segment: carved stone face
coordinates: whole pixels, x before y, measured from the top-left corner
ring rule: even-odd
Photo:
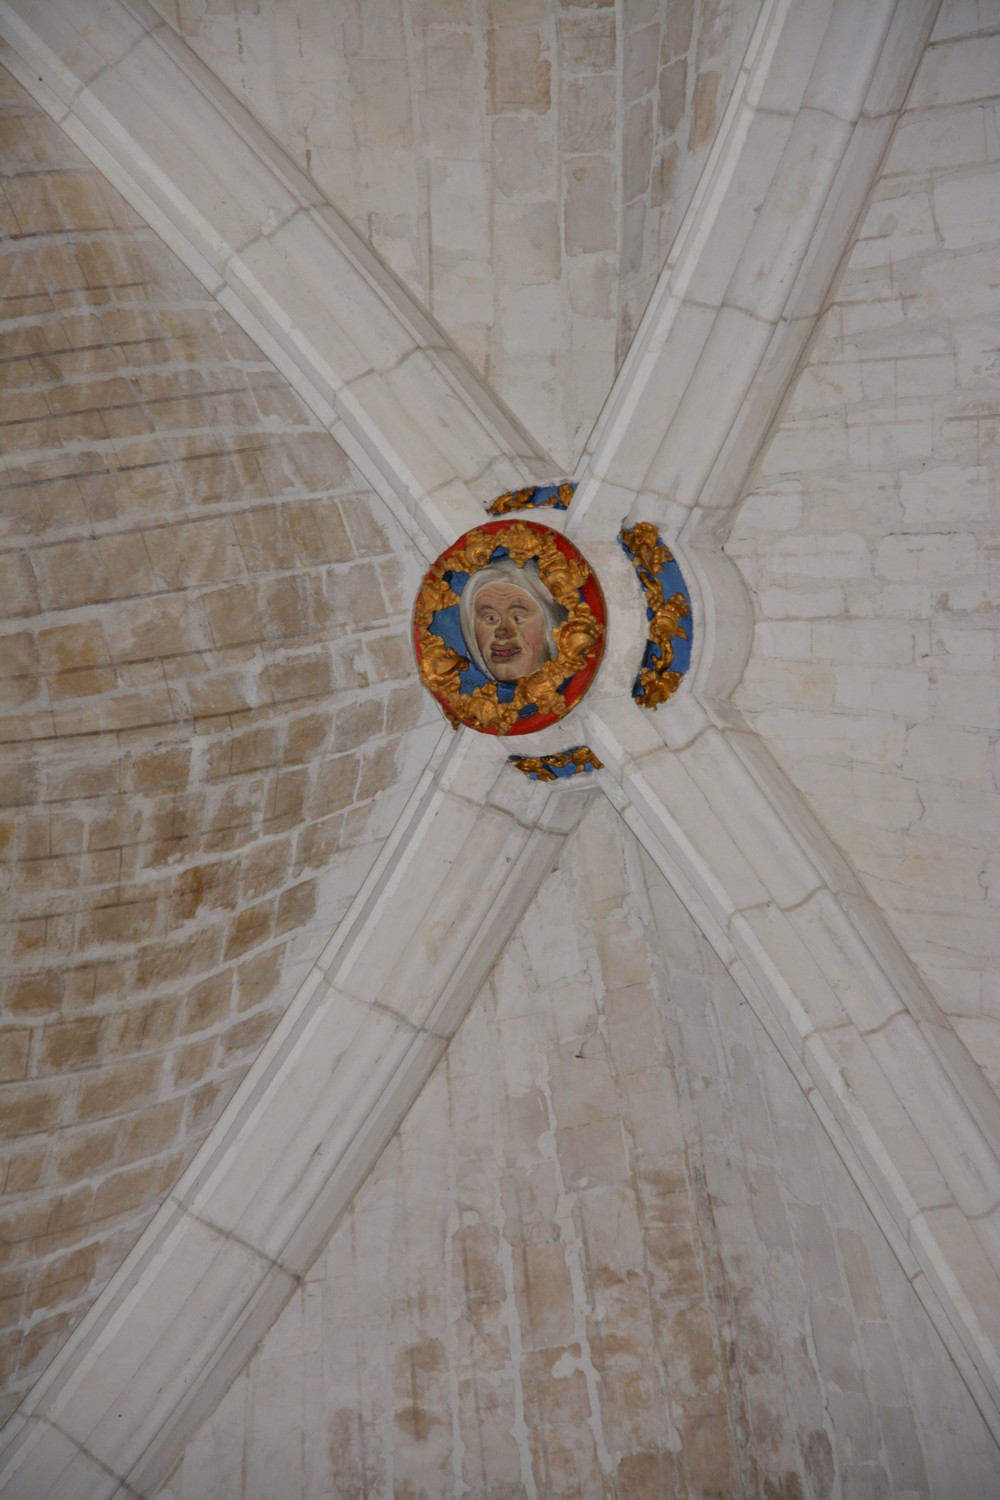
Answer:
[[[531,674],[544,664],[551,654],[546,629],[546,620],[541,606],[527,591],[514,584],[498,582],[488,584],[479,591],[474,605],[474,626],[477,646],[489,670],[497,681],[512,682]]]

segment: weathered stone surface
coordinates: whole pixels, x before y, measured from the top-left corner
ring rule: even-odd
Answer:
[[[404,596],[419,570],[394,526],[331,440],[225,315],[8,78],[1,108],[17,234],[33,236],[30,268],[13,239],[2,258],[19,269],[3,283],[33,357],[8,349],[2,375],[10,414],[51,413],[6,447],[3,510],[7,546],[0,651],[14,689],[5,700],[8,732],[31,751],[5,758],[4,801],[22,810],[5,850],[11,884],[5,908],[0,1069],[13,1142],[3,1188],[20,1213],[51,1215],[76,1184],[86,1197],[56,1235],[17,1236],[6,1257],[24,1292],[4,1329],[6,1413],[94,1297],[215,1119],[280,1014],[304,956],[349,898],[388,827],[381,804],[406,790],[405,737],[427,712],[419,698],[392,698],[391,728],[382,728],[390,687],[411,675]],[[106,348],[116,373],[94,377],[89,356]],[[56,1270],[68,1247],[81,1259],[71,1275]],[[363,783],[349,748],[367,744]]]
[[[996,140],[968,127],[980,108],[953,102],[953,81],[963,70],[971,90],[978,88],[969,40],[944,38],[926,53],[871,205],[787,409],[769,442],[729,546],[753,591],[759,615],[755,646],[738,701],[837,837],[995,1087],[1000,1081],[1000,999],[994,977],[997,965],[995,844],[1000,815],[992,746],[999,720],[996,690],[995,431],[975,414],[991,403],[995,360],[984,352],[1000,338],[1000,297],[974,242],[973,216],[995,196],[1000,177]],[[997,44],[994,19],[984,20],[975,55],[986,57]]]
[[[1000,1462],[969,1396],[829,1142],[816,1130],[809,1105],[718,961],[605,802],[578,829],[419,1100],[333,1238],[224,1404],[190,1444],[170,1486],[177,1500],[249,1499],[271,1488],[294,1497],[349,1484],[367,1493],[544,1495],[825,1496],[849,1493],[863,1464],[870,1494],[903,1483],[915,1494],[988,1493]]]
[[[318,911],[337,914],[387,828],[420,711],[404,624],[411,578],[342,453],[107,190],[54,133],[14,118],[10,204],[40,226],[36,253],[11,240],[9,394],[9,605],[40,620],[11,619],[4,686],[12,751],[0,840],[18,870],[3,1064],[12,1242],[38,1270],[4,1299],[25,1368],[49,1356],[220,1110],[275,1022]],[[363,1199],[331,1276],[373,1314],[361,1336],[337,1321],[335,1372],[318,1355],[319,1272],[294,1302],[295,1338],[256,1365],[246,1443],[230,1407],[212,1430],[253,1493],[286,1489],[288,1427],[329,1441],[356,1490],[592,1493],[927,1493],[994,1488],[995,1459],[911,1297],[795,1087],[648,870],[642,880],[594,823],[584,858],[503,960],[466,1058],[461,1039],[369,1189],[392,1199],[404,1232],[378,1223],[358,1265]],[[831,827],[844,827],[907,944],[935,949],[963,1036],[990,1067],[996,1047],[990,780],[998,708],[990,586],[995,285],[991,254],[996,136],[991,96],[962,101],[957,79],[986,87],[966,37],[981,11],[955,0],[944,19],[814,354],[800,375],[735,539],[762,614],[744,702]],[[669,223],[713,138],[750,7],[545,4],[349,3],[325,16],[339,27],[338,89],[310,139],[364,138],[361,154],[329,150],[374,244],[462,322],[464,351],[506,379],[545,436],[595,410],[610,385],[609,327],[634,328]],[[908,1045],[908,1032],[835,978],[793,963],[783,977],[864,1019],[883,1058]],[[787,916],[822,953],[821,926],[789,879]],[[589,207],[562,187],[590,163],[606,186]],[[619,157],[601,112],[610,80],[623,103]],[[264,18],[242,69],[249,99],[259,94]],[[963,1204],[990,1180],[963,1158],[954,1171]],[[382,1339],[388,1384],[361,1366]],[[925,1096],[909,1115],[925,1133],[936,1100]],[[766,918],[754,910],[733,919],[756,936]],[[255,20],[224,7],[206,27]],[[412,367],[397,374],[414,402],[421,384]],[[780,870],[781,843],[758,863]]]
[[[157,0],[157,9],[346,214],[561,467],[571,471],[693,192],[744,54],[760,4],[727,0],[649,0],[620,9],[607,2],[552,5],[545,0],[511,0],[476,8],[466,0],[422,0],[404,7],[305,0],[295,7],[192,7],[177,0]],[[503,209],[508,198],[557,221],[555,248],[573,256],[592,246],[607,252],[617,295],[586,301],[571,293],[548,250],[544,262],[555,296],[545,318],[520,292],[540,281],[537,232]],[[600,189],[582,194],[574,184],[581,155],[601,178]],[[614,110],[619,95],[632,107],[627,138],[620,139]],[[695,129],[688,129],[688,91],[696,106]],[[24,296],[33,296],[30,267],[24,266]],[[625,203],[633,204],[626,234]]]

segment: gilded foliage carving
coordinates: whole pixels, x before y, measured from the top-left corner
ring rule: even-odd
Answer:
[[[595,668],[603,645],[605,622],[598,618],[582,591],[593,575],[581,555],[546,528],[525,521],[494,524],[471,531],[434,563],[424,579],[415,607],[414,630],[421,677],[455,728],[462,723],[487,733],[506,734],[513,732],[523,710],[531,708],[550,722],[566,715],[584,688],[571,695],[566,692],[566,683],[582,670]],[[513,696],[503,701],[494,680],[464,691],[461,678],[470,666],[469,657],[449,645],[433,628],[435,614],[457,604],[461,593],[453,590],[445,574],[473,573],[488,566],[498,547],[504,548],[518,568],[533,559],[537,565],[539,579],[565,613],[565,620],[552,631],[558,654],[513,685]]]
[[[570,750],[536,757],[515,755],[509,756],[509,761],[522,773],[537,780],[545,782],[562,779],[559,774],[574,775],[602,769],[603,764],[588,746],[577,746]]]
[[[575,491],[575,485],[567,482],[556,486],[531,486],[514,491],[506,492],[498,497],[486,508],[488,513],[493,516],[503,516],[511,512],[528,508],[550,507],[563,510],[567,509]]]
[[[647,649],[633,692],[636,701],[646,708],[654,709],[672,695],[680,685],[683,673],[674,669],[675,653],[674,642],[679,639],[689,640],[688,632],[681,621],[691,613],[690,600],[685,592],[678,590],[666,597],[662,577],[669,565],[674,563],[673,555],[659,537],[655,526],[647,521],[621,530],[620,540],[632,563],[645,594],[649,620]]]

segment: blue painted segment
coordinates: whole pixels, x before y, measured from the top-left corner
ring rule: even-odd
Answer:
[[[683,676],[690,666],[693,640],[691,601],[690,594],[679,565],[670,553],[669,560],[655,576],[660,585],[663,599],[667,600],[676,594],[682,594],[687,606],[681,617],[686,634],[672,637],[673,657],[669,669]],[[639,671],[633,685],[632,694],[636,700],[642,699],[641,671],[654,665],[662,656],[661,646],[648,639]],[[629,548],[620,534],[619,544],[633,563],[636,555]],[[645,568],[638,568],[637,575],[641,579],[651,577]],[[653,620],[655,611],[648,603],[646,609],[647,620]],[[658,533],[657,546],[669,549]]]
[[[549,774],[545,779],[567,779],[579,774],[589,774],[598,768],[590,762],[582,764],[571,761],[567,764],[562,766],[552,764],[552,757],[534,757],[513,754],[508,757],[508,763],[517,765],[532,759],[542,759]],[[539,781],[539,775],[536,770],[531,770],[526,773],[532,781]],[[583,746],[577,746],[564,753],[572,755],[573,751],[585,749]]]
[[[543,486],[526,486],[522,489],[506,492],[485,508],[491,514],[506,514],[511,509],[548,508],[567,510],[576,487],[575,483],[564,481],[558,484]],[[516,506],[509,503],[513,497],[517,497]]]
[[[570,489],[575,491],[575,484],[569,485],[540,486],[535,488],[527,503],[534,507],[547,507],[564,510],[568,508],[569,499],[560,494],[560,490]]]

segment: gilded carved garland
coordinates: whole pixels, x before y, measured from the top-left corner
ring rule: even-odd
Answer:
[[[565,715],[581,693],[569,694],[566,684],[580,672],[595,669],[603,645],[604,623],[595,613],[583,592],[592,576],[587,562],[556,533],[530,522],[495,522],[470,532],[436,561],[426,575],[417,600],[414,619],[415,639],[421,675],[454,727],[462,723],[486,733],[505,734],[521,732],[526,710],[533,709],[532,716],[550,722]],[[499,548],[505,549],[518,568],[535,559],[540,581],[566,613],[566,619],[552,631],[558,655],[515,683],[512,696],[503,701],[496,682],[487,682],[465,691],[460,677],[470,666],[469,658],[448,644],[433,628],[435,614],[458,604],[461,590],[456,592],[445,575],[472,574],[488,566]],[[590,588],[591,599],[601,597]]]
[[[509,761],[516,769],[532,779],[545,782],[560,779],[560,773],[570,776],[602,769],[604,764],[588,746],[577,746],[570,750],[535,757],[516,755],[509,756]]]
[[[567,509],[573,497],[575,484],[568,482],[552,486],[530,486],[514,491],[505,492],[487,506],[488,513],[493,516],[503,516],[519,509],[549,507],[561,510]]]
[[[672,695],[681,684],[682,673],[674,669],[674,641],[688,639],[688,630],[680,622],[686,618],[690,624],[691,603],[685,592],[675,591],[666,597],[663,580],[667,566],[674,562],[673,555],[659,537],[655,526],[647,522],[639,522],[632,527],[621,529],[620,540],[632,563],[646,596],[648,624],[648,642],[646,654],[633,691],[634,698],[642,707],[654,709]]]

